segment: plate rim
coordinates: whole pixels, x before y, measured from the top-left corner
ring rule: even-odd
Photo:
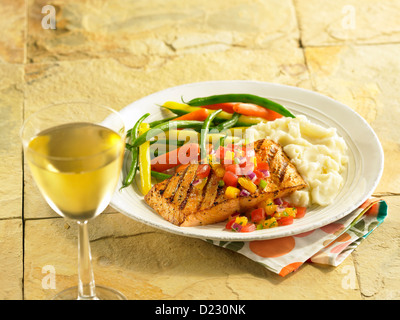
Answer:
[[[375,179],[368,190],[364,192],[362,197],[350,205],[341,214],[335,215],[329,219],[321,219],[319,223],[315,223],[308,227],[304,226],[293,230],[283,230],[286,227],[281,227],[283,231],[284,235],[268,235],[267,233],[257,234],[256,232],[248,233],[235,233],[227,231],[223,236],[206,235],[202,234],[192,227],[182,227],[176,226],[171,223],[160,226],[158,223],[143,219],[132,214],[113,201],[115,198],[115,194],[109,203],[111,207],[130,218],[160,230],[187,237],[198,238],[205,240],[244,241],[265,240],[295,235],[314,230],[345,217],[356,209],[366,200],[370,197],[378,185],[383,173],[384,165],[384,152],[378,136],[366,120],[350,107],[332,98],[317,92],[307,89],[289,85],[255,80],[212,80],[210,81],[202,81],[183,84],[163,89],[136,100],[126,106],[119,111],[122,115],[132,108],[136,105],[140,105],[143,101],[150,100],[156,96],[166,94],[172,91],[190,87],[215,85],[216,84],[245,83],[249,85],[266,86],[272,88],[280,88],[280,90],[290,90],[299,92],[307,98],[311,97],[313,98],[317,97],[323,100],[327,100],[345,110],[352,113],[352,115],[362,122],[364,126],[374,138],[371,142],[377,149],[379,157],[379,167],[376,172]],[[292,100],[295,104],[301,101]],[[271,99],[278,98],[269,96]],[[281,96],[280,99],[286,99]],[[153,209],[149,208],[150,212]]]

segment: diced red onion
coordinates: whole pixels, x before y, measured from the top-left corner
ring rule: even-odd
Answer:
[[[276,205],[280,205],[279,206],[283,204],[283,202],[281,198],[276,198],[275,200],[274,198],[274,202]]]
[[[250,194],[250,192],[248,190],[244,189],[242,189],[239,195],[240,197],[245,196],[249,196]]]
[[[270,175],[270,174],[269,170],[259,170],[264,176],[265,177],[269,177]]]
[[[247,174],[247,177],[254,182],[257,178],[256,174],[253,172],[251,172]]]
[[[242,225],[235,223],[232,224],[232,229],[238,232],[240,232],[242,228]]]

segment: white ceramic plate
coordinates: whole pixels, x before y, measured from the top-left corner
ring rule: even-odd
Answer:
[[[309,210],[304,218],[295,220],[293,224],[276,228],[260,230],[249,233],[235,233],[224,229],[225,223],[195,227],[178,227],[163,219],[144,202],[143,197],[134,187],[128,187],[116,192],[111,202],[112,207],[129,217],[146,224],[166,231],[185,236],[207,239],[230,241],[239,241],[269,239],[283,237],[301,233],[329,224],[347,215],[359,206],[372,194],[380,179],[383,169],[383,152],[378,138],[367,122],[350,108],[332,99],[308,90],[283,85],[252,81],[210,81],[177,86],[147,96],[125,107],[121,112],[129,129],[145,113],[150,112],[149,122],[171,115],[158,107],[166,101],[181,101],[181,96],[186,101],[193,98],[226,93],[248,93],[265,97],[282,104],[296,115],[304,114],[314,123],[327,127],[337,127],[338,134],[344,138],[349,148],[349,162],[344,185],[333,204],[325,207],[314,207]],[[125,166],[120,178],[118,188],[122,185],[123,178],[129,169]]]

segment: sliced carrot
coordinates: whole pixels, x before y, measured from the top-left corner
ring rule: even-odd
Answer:
[[[188,143],[176,149],[155,158],[151,161],[151,170],[155,171],[160,172],[173,168],[179,165],[188,164],[194,161],[198,161],[200,152],[200,148],[199,144],[195,143]]]
[[[184,171],[190,164],[189,162],[188,164],[184,164],[177,167],[175,171],[176,173]]]
[[[264,119],[272,121],[283,116],[273,111],[260,106],[254,104],[244,103],[235,103],[233,107],[234,112],[236,112],[243,115],[249,116],[260,117]]]
[[[209,114],[208,110],[203,108],[199,108],[199,109],[186,114],[179,117],[173,120],[192,120],[203,121],[207,118]]]
[[[280,114],[272,110],[269,110],[268,108],[269,115],[269,119],[266,119],[272,121],[276,119],[278,119],[284,117]]]
[[[233,108],[236,103],[218,103],[220,104],[215,104],[202,106],[202,108],[210,109],[213,110],[217,110],[221,109],[226,112],[228,113],[232,113],[232,115],[235,111],[234,112]]]
[[[187,164],[182,164],[177,166],[175,170],[176,173],[184,171],[190,164],[191,163],[185,163]],[[207,154],[210,154],[213,147],[213,145],[212,144],[208,144],[207,147]],[[200,161],[201,160],[200,157],[200,153],[199,156],[198,160]]]
[[[254,104],[246,103],[231,102],[229,103],[222,103],[210,105],[202,106],[204,108],[214,110],[223,109],[223,111],[230,113],[238,113],[247,116],[261,117],[262,118],[271,121],[282,117],[282,115],[276,112]]]

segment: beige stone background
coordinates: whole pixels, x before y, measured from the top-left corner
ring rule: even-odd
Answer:
[[[85,99],[102,102],[120,109],[139,98],[168,87],[197,81],[234,79],[257,80],[291,85],[313,90],[345,103],[364,117],[377,133],[385,151],[385,168],[383,176],[374,194],[386,200],[389,206],[389,214],[383,225],[376,230],[338,268],[306,264],[284,279],[243,256],[200,240],[169,234],[138,223],[110,209],[90,224],[90,234],[96,283],[112,286],[132,299],[400,299],[400,291],[400,107],[400,0],[394,0],[184,0],[111,1],[89,0],[1,0],[0,5],[0,156],[0,299],[49,299],[57,292],[77,283],[77,227],[53,213],[41,197],[24,165],[18,133],[24,118],[35,110],[51,103],[64,100]],[[56,8],[56,30],[44,29],[41,23],[46,14],[41,9],[48,4]],[[56,289],[46,288],[42,282],[49,264],[56,272]]]

